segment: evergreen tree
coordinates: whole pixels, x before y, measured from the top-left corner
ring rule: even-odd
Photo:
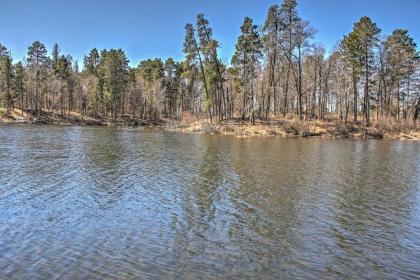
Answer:
[[[409,97],[410,89],[410,76],[414,73],[417,54],[416,49],[416,45],[413,39],[408,34],[408,30],[398,29],[393,31],[391,35],[384,42],[387,60],[392,86],[396,83],[397,91],[396,95],[397,97],[397,117],[400,118],[400,104],[401,94],[400,89],[402,81],[406,81],[407,89],[407,93],[403,98],[403,103]],[[407,118],[407,109],[404,107],[404,118]]]
[[[28,49],[28,56],[27,61],[29,69],[31,74],[31,78],[35,84],[35,93],[34,100],[32,100],[31,104],[35,103],[35,109],[39,115],[40,107],[41,83],[45,81],[49,65],[49,60],[47,54],[47,50],[43,44],[39,41],[35,41]]]
[[[205,72],[203,58],[202,59],[201,49],[202,49],[198,43],[195,35],[195,31],[193,25],[189,23],[185,26],[186,36],[185,34],[184,46],[183,50],[186,58],[185,65],[186,65],[185,69],[191,73],[196,64],[198,59],[198,63],[204,87],[206,97],[205,102],[206,111],[208,111],[210,118],[211,123],[212,121],[212,114],[211,109],[212,101],[209,92],[209,88]]]
[[[179,93],[182,68],[180,63],[175,62],[172,58],[168,58],[164,64],[165,78],[164,76],[165,87],[166,97],[165,95],[164,113],[172,116],[170,117],[175,117],[177,112],[177,104]]]
[[[159,107],[163,99],[162,95],[162,91],[164,84],[164,64],[161,59],[147,59],[149,60],[142,61],[139,66],[139,71],[144,83],[144,89],[148,102],[145,107],[144,112],[145,116],[157,120],[159,116]]]
[[[255,117],[256,97],[254,88],[255,86],[255,82],[259,61],[262,57],[262,44],[258,30],[258,26],[253,24],[252,18],[246,17],[241,27],[241,34],[238,39],[235,53],[232,59],[232,63],[240,74],[243,97],[242,119],[245,119],[245,112],[247,103],[251,103],[251,122],[255,125]]]
[[[225,99],[223,84],[223,67],[220,62],[218,57],[217,50],[219,46],[219,42],[213,38],[213,33],[208,21],[203,14],[197,14],[197,31],[200,43],[201,53],[202,51],[207,67],[206,72],[210,79],[214,79],[214,83],[210,83],[211,85],[215,85],[215,91],[216,93],[213,99],[211,100],[216,99],[210,104],[214,106],[213,111],[217,111],[220,120],[223,118],[222,113],[222,104]]]
[[[367,126],[370,125],[370,98],[371,98],[369,90],[370,90],[370,76],[373,70],[374,58],[374,49],[379,41],[379,33],[382,31],[377,27],[376,23],[373,23],[369,17],[362,17],[359,22],[355,23],[354,29],[357,35],[358,39],[361,49],[361,59],[364,70],[365,81],[364,82],[364,115],[365,121]]]
[[[15,98],[20,100],[20,106],[22,114],[23,116],[23,112],[24,104],[23,106],[24,101],[23,100],[25,92],[25,87],[24,83],[25,77],[25,70],[23,64],[19,61],[15,66],[15,73],[13,81],[13,85],[14,97]]]
[[[61,114],[64,114],[65,108],[65,95],[69,96],[68,97],[67,99],[68,101],[68,110],[70,114],[71,103],[71,88],[72,90],[71,84],[71,80],[72,67],[71,58],[64,55],[62,55],[58,57],[56,65],[56,75],[60,82],[60,104]]]
[[[283,111],[283,117],[288,113],[288,96],[290,88],[290,83],[289,81],[290,73],[294,71],[293,66],[294,50],[296,45],[295,42],[295,33],[296,25],[302,20],[298,17],[297,10],[297,5],[296,0],[284,0],[280,7],[279,11],[279,15],[281,28],[281,45],[282,53],[285,57],[287,61],[286,71],[286,82],[284,88]]]
[[[270,110],[271,104],[271,95],[274,99],[274,115],[277,115],[277,91],[276,93],[278,79],[276,74],[280,60],[280,33],[282,29],[282,23],[280,20],[279,5],[274,5],[270,7],[264,24],[262,30],[264,34],[263,39],[265,55],[267,60],[268,74],[269,91],[267,97],[267,102],[265,114],[265,118],[268,119],[268,115]]]
[[[125,55],[124,51],[120,49],[112,49],[108,51],[102,51],[101,56],[100,70],[103,81],[103,92],[104,94],[106,107],[111,111],[111,116],[114,120],[117,118],[119,109],[121,109],[121,105],[122,98],[128,83],[128,60]]]
[[[9,113],[9,111],[12,106],[13,101],[12,94],[13,67],[12,60],[10,53],[6,48],[0,45],[0,93],[3,93],[3,106],[6,107],[7,113]]]
[[[54,72],[54,74],[57,74],[57,66],[60,53],[60,51],[59,47],[57,43],[55,43],[53,47],[52,54],[52,68]]]
[[[96,76],[97,75],[97,71],[100,63],[100,56],[98,50],[95,48],[90,51],[89,55],[84,57],[84,71],[88,74],[94,75]]]
[[[360,79],[362,68],[362,64],[361,55],[362,51],[361,46],[359,43],[357,34],[354,30],[347,35],[345,35],[341,43],[341,47],[346,62],[348,66],[351,70],[352,75],[353,101],[353,118],[355,123],[357,123],[358,111],[358,90],[357,86]]]

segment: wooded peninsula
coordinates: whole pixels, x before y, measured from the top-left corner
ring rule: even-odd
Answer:
[[[235,53],[229,62],[223,62],[219,55],[220,43],[214,36],[210,23],[204,14],[198,14],[195,23],[185,24],[184,60],[154,58],[142,61],[135,67],[131,67],[123,49],[92,49],[84,58],[82,66],[68,54],[62,54],[58,44],[54,44],[50,54],[43,42],[35,41],[28,48],[27,57],[21,61],[13,61],[10,49],[0,43],[0,123],[98,124],[159,125],[190,131],[202,131],[240,135],[264,135],[331,136],[342,137],[357,136],[381,138],[388,135],[397,135],[411,139],[420,139],[418,126],[420,106],[420,58],[415,41],[406,29],[396,29],[390,34],[382,34],[380,27],[368,17],[363,17],[353,25],[353,30],[344,36],[334,49],[327,52],[321,44],[313,42],[315,30],[310,23],[299,17],[296,0],[284,0],[281,4],[269,7],[266,19],[261,25],[255,24],[251,18],[245,17],[237,40]]]

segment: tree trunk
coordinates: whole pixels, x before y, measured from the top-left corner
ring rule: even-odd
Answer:
[[[358,111],[357,104],[357,94],[358,96],[357,89],[357,80],[354,74],[353,75],[353,98],[354,96],[353,104],[354,122],[357,123],[357,115]]]

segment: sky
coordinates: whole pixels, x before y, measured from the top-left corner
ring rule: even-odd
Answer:
[[[133,67],[144,59],[158,57],[165,59],[169,57],[179,60],[183,59],[182,48],[185,24],[189,22],[194,23],[197,13],[204,13],[209,21],[215,37],[221,43],[220,56],[224,62],[228,63],[235,49],[236,40],[240,32],[240,27],[245,16],[250,16],[258,26],[263,24],[269,7],[274,4],[281,4],[281,0],[117,0],[0,0],[0,43],[11,49],[14,60],[21,60],[26,54],[27,48],[33,41],[38,40],[45,44],[50,52],[55,41],[59,44],[62,53],[71,55],[81,62],[84,56],[94,47],[99,49],[120,48],[124,49]],[[372,18],[382,30],[383,35],[389,34],[396,28],[408,29],[417,44],[420,44],[420,0],[297,0],[299,17],[310,22],[317,31],[313,42],[322,44],[330,51],[341,39],[346,34],[351,31],[354,22],[366,15]]]

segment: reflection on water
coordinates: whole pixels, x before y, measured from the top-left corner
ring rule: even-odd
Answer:
[[[35,279],[64,278],[71,279],[206,278],[258,278],[265,279],[294,278],[314,279],[327,278],[393,278],[412,279],[420,276],[420,144],[415,142],[261,138],[257,139],[239,139],[232,137],[170,133],[147,129],[35,126],[2,126],[0,132],[0,278]]]

